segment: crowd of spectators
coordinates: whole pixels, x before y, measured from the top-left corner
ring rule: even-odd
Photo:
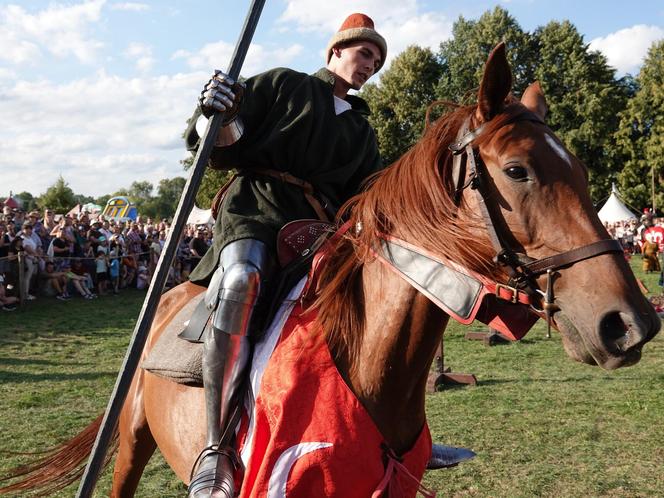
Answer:
[[[610,236],[621,243],[627,254],[640,254],[646,239],[645,233],[649,228],[657,226],[664,227],[664,218],[656,218],[649,213],[642,215],[639,221],[635,218],[630,220],[611,222],[605,222],[604,224]]]
[[[0,304],[5,311],[14,310],[21,296],[30,301],[43,297],[50,297],[65,301],[76,295],[87,300],[106,295],[117,295],[124,288],[148,289],[171,225],[166,218],[160,221],[139,217],[135,220],[120,221],[84,212],[78,215],[58,215],[48,208],[42,212],[34,211],[27,213],[23,210],[4,207],[0,222]],[[212,231],[208,225],[196,226],[189,225],[180,240],[176,257],[167,277],[167,288],[186,280],[212,243]]]

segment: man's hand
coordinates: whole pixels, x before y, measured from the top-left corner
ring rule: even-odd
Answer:
[[[225,117],[226,122],[231,121],[235,116],[239,110],[239,106],[241,102],[244,89],[244,84],[235,82],[232,78],[222,71],[216,70],[214,74],[205,86],[199,98],[199,103],[202,113],[208,118],[215,112],[224,112],[228,111]]]

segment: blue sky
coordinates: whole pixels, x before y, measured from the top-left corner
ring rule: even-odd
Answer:
[[[23,0],[19,2],[0,2],[0,169],[0,198],[12,191],[42,194],[61,173],[76,193],[96,196],[129,186],[134,180],[149,180],[156,185],[161,178],[184,175],[179,162],[185,155],[181,134],[201,87],[214,68],[226,69],[250,1],[246,0],[137,1],[75,0],[54,2]],[[358,11],[369,14],[388,41],[388,61],[411,43],[434,48],[451,36],[452,23],[461,15],[472,20],[498,4],[507,10],[528,32],[553,20],[570,19],[593,49],[601,50],[620,74],[637,72],[650,43],[664,37],[664,2],[656,0],[624,2],[616,1],[526,0],[482,1],[412,0],[268,0],[243,71],[245,77],[275,66],[286,66],[310,73],[322,66],[325,44],[347,14]]]

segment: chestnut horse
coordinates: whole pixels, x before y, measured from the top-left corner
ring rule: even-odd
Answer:
[[[568,151],[543,122],[547,107],[538,83],[530,86],[519,101],[510,96],[511,74],[502,43],[493,50],[486,63],[476,106],[461,106],[429,125],[420,141],[398,161],[372,179],[365,191],[351,200],[343,209],[351,227],[327,255],[309,303],[314,310],[339,373],[394,453],[402,454],[411,448],[426,424],[425,393],[427,375],[450,315],[389,268],[375,254],[376,234],[404,241],[435,257],[504,283],[510,278],[506,265],[495,262],[496,247],[482,215],[484,201],[492,211],[493,229],[502,232],[501,239],[518,253],[539,260],[609,239],[588,195],[588,174],[583,164]],[[564,260],[556,269],[554,326],[561,332],[565,350],[572,359],[609,370],[638,363],[643,345],[657,334],[661,322],[641,292],[621,252],[600,251],[585,259]],[[124,498],[133,496],[144,468],[157,446],[177,475],[185,482],[205,438],[203,390],[178,385],[141,370],[136,375],[120,419],[117,437],[118,448],[111,496]],[[74,468],[89,454],[99,419],[57,453],[40,464],[37,473],[5,490],[16,491],[49,483],[56,486],[75,480]],[[489,195],[483,200],[472,193],[469,170],[455,183],[453,156],[448,146],[458,140],[461,128],[483,131],[468,139],[485,169]],[[167,324],[202,288],[186,282],[163,296],[144,354],[150,350]],[[535,274],[530,284],[544,290],[548,286],[545,273]],[[358,445],[357,461],[362,461],[362,445]],[[415,475],[421,478],[423,466]]]

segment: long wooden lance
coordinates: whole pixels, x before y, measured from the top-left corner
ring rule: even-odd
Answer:
[[[91,496],[106,458],[107,451],[119,418],[120,413],[139,363],[170,268],[189,214],[192,208],[213,147],[224,117],[223,113],[215,112],[209,120],[177,208],[172,226],[159,259],[154,276],[145,299],[126,354],[109,401],[89,459],[84,472],[76,497],[87,498]],[[237,80],[264,5],[265,0],[252,0],[251,5],[234,51],[228,71],[230,77]]]

